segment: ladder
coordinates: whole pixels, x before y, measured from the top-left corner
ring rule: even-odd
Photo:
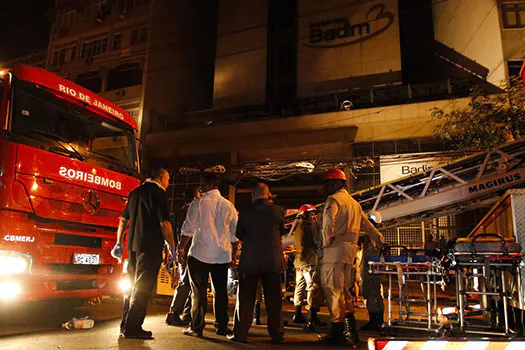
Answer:
[[[497,201],[499,195],[509,188],[519,187],[525,185],[525,141],[523,139],[502,145],[490,151],[477,153],[426,171],[375,186],[352,194],[353,198],[359,202],[365,212],[378,211],[381,215],[383,224],[390,228],[415,222],[447,215],[458,214],[462,212],[490,205]]]

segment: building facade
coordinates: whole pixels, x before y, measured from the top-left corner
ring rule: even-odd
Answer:
[[[375,185],[381,181],[381,157],[399,155],[408,158],[427,157],[432,152],[442,152],[447,147],[432,136],[437,122],[431,115],[432,108],[453,108],[464,105],[471,88],[476,85],[492,93],[498,92],[501,83],[506,82],[523,60],[524,1],[470,0],[431,1],[395,0],[356,1],[334,0],[321,1],[311,0],[256,0],[250,1],[220,0],[218,4],[214,74],[209,80],[213,87],[212,106],[172,116],[168,128],[152,128],[146,139],[146,154],[151,163],[170,163],[176,169],[182,167],[203,168],[217,163],[224,164],[229,170],[227,176],[233,186],[223,191],[241,206],[250,202],[248,191],[251,182],[260,179],[269,181],[281,204],[293,208],[303,203],[322,201],[321,172],[329,166],[340,166],[347,169],[353,191]],[[183,174],[171,190],[175,201],[183,188],[197,182],[196,178]]]
[[[499,84],[518,72],[525,55],[525,0],[518,0],[324,0],[250,0],[212,0],[208,1],[132,0],[57,0],[47,64],[49,68],[97,92],[136,115],[143,134],[145,165],[170,164],[177,175],[170,191],[173,210],[177,207],[184,188],[199,183],[193,172],[217,164],[225,165],[230,186],[222,190],[241,206],[251,201],[248,193],[251,182],[260,179],[269,181],[281,204],[293,209],[302,203],[322,201],[321,172],[331,166],[344,167],[352,179],[352,190],[367,188],[381,182],[381,157],[403,156],[407,158],[428,157],[429,152],[442,152],[446,146],[432,137],[437,121],[430,115],[433,108],[453,108],[464,104],[471,88],[477,84],[490,92],[499,92]]]
[[[130,113],[140,125],[142,119],[144,77],[147,61],[151,4],[150,0],[121,0],[113,1],[99,0],[91,1],[57,0],[53,13],[53,19],[47,59],[47,69],[67,78],[115,103]]]
[[[46,64],[47,56],[47,51],[43,50],[45,51],[40,51],[32,53],[28,55],[11,60],[2,64],[3,67],[12,67],[17,64],[25,64],[41,68],[45,68]]]
[[[211,108],[212,84],[202,83],[202,76],[213,77],[217,1],[200,2],[187,0],[57,0],[54,9],[47,61],[47,68],[97,93],[128,111],[137,121],[143,137],[152,128],[165,129],[171,124],[168,116],[182,115],[189,110]]]

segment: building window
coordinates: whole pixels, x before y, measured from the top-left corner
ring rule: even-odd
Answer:
[[[513,60],[507,62],[509,75],[511,77],[519,77],[520,71],[522,66],[524,62],[523,60]]]
[[[131,4],[132,6],[131,0],[117,0],[117,3],[115,7],[114,8],[114,12],[119,15],[124,15],[128,13],[131,9]]]
[[[76,56],[76,47],[67,47],[55,51],[53,54],[52,59],[52,66],[58,66],[63,64],[74,60]]]
[[[145,27],[136,28],[132,30],[131,35],[131,45],[133,45],[142,44],[147,42],[148,28],[147,26],[143,26]]]
[[[136,120],[134,121],[138,121],[138,119],[140,111],[140,103],[131,103],[133,104],[122,105],[121,108],[125,110],[128,114]]]
[[[86,42],[82,44],[81,54],[81,58],[86,58],[96,56],[104,53],[107,51],[108,37],[103,37],[105,38],[101,38]]]
[[[78,75],[76,81],[77,84],[95,93],[97,93],[101,92],[102,80],[99,72],[97,71],[93,71],[91,72],[83,73]]]
[[[75,46],[71,48],[70,55],[70,61],[74,61],[76,58],[76,51],[77,47]]]
[[[52,66],[56,66],[58,65],[59,55],[59,51],[55,51],[53,54],[52,59],[52,63],[51,61]]]
[[[69,27],[75,24],[76,24],[76,11],[69,11],[59,14],[58,19],[58,26],[61,28],[65,27]]]
[[[139,63],[126,63],[128,64],[123,64],[114,68],[109,71],[107,85],[107,90],[122,89],[128,87],[142,84],[142,71]]]
[[[113,37],[112,48],[112,50],[119,50],[121,47],[121,41],[122,37],[120,33],[119,34],[115,34]]]
[[[523,83],[521,79],[520,72],[524,62],[523,60],[513,60],[511,61],[507,61],[507,65],[510,82],[511,85],[520,85]]]
[[[134,0],[134,7],[138,7],[149,4],[150,2],[150,0]]]
[[[66,53],[66,49],[61,49],[59,55],[59,65],[63,64],[65,61]]]
[[[85,7],[84,12],[84,16],[83,20],[88,21],[92,19],[103,20],[104,20],[106,15],[110,13],[110,8],[108,4],[107,0],[96,0],[89,5]]]
[[[525,2],[523,3],[503,3],[501,9],[503,21],[504,28],[521,28],[525,27]]]

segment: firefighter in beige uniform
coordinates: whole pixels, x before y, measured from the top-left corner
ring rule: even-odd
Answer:
[[[350,293],[353,283],[353,277],[354,261],[357,248],[357,243],[361,229],[375,242],[381,247],[384,243],[383,237],[368,220],[361,207],[349,194],[345,189],[346,179],[344,172],[339,169],[331,169],[325,173],[324,178],[325,182],[324,191],[327,196],[324,206],[322,221],[322,241],[323,255],[320,262],[321,282],[324,293],[331,315],[331,328],[329,334],[321,338],[322,343],[338,343],[357,344],[359,340],[355,323],[353,299]]]

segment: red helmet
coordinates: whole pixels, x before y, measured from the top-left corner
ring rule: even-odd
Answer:
[[[332,168],[334,169],[330,169],[324,173],[324,180],[341,180],[346,181],[347,179],[345,174],[342,170],[337,168]]]
[[[302,216],[306,213],[310,211],[317,210],[316,207],[310,204],[305,204],[301,206],[297,214],[297,216]]]

